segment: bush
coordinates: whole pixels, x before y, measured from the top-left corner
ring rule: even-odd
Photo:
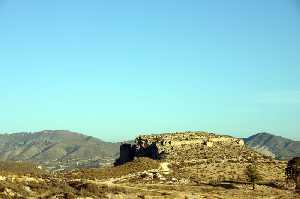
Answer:
[[[258,171],[257,170],[256,163],[252,162],[254,163],[252,163],[246,167],[245,174],[249,182],[252,184],[253,190],[255,190],[255,185],[257,182],[257,181],[261,180],[261,177]]]

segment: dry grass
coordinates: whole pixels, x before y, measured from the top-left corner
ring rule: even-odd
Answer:
[[[262,169],[269,169],[267,173],[273,176],[265,177],[263,181],[258,183],[256,191],[251,191],[251,185],[247,184],[243,179],[234,181],[227,180],[235,177],[231,177],[243,173],[243,168],[247,166],[231,163],[222,165],[221,163],[213,164],[208,164],[182,163],[182,165],[173,164],[172,168],[173,172],[167,176],[168,181],[174,177],[181,179],[188,178],[191,180],[186,184],[169,184],[161,181],[149,182],[136,178],[135,181],[129,181],[117,184],[108,183],[104,180],[113,177],[117,178],[129,174],[159,168],[159,162],[146,158],[139,158],[139,159],[121,166],[109,168],[80,170],[73,173],[63,174],[44,177],[31,181],[26,180],[26,175],[24,178],[24,168],[18,171],[20,174],[18,179],[7,176],[6,180],[0,181],[0,198],[28,198],[32,197],[44,199],[49,198],[61,198],[74,199],[78,197],[103,198],[125,198],[146,198],[144,199],[155,198],[169,199],[178,198],[237,198],[241,199],[264,198],[295,198],[300,197],[292,190],[288,190],[282,185],[280,175],[275,172],[281,172],[282,168],[282,164],[262,164],[257,168]],[[9,196],[9,192],[16,194],[13,196]],[[101,181],[92,179],[105,179]],[[203,179],[207,183],[202,183]]]
[[[151,159],[150,158],[146,158],[142,157],[144,158],[139,158],[131,162],[126,163],[126,164],[114,167],[105,168],[89,169],[84,169],[73,172],[66,174],[66,176],[72,176],[73,178],[88,179],[102,179],[115,178],[130,174],[147,170],[156,169],[159,167],[159,162]]]
[[[21,175],[40,176],[45,175],[48,173],[44,170],[39,169],[36,167],[38,166],[31,163],[23,162],[4,161],[0,161],[0,175],[7,175],[12,174],[17,175]]]

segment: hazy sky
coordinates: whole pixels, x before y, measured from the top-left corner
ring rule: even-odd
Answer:
[[[203,130],[238,136],[247,136],[254,133],[265,131],[300,140],[300,3],[295,0],[186,0],[182,1],[166,0],[139,0],[117,1],[88,0],[84,1],[58,0],[45,1],[37,0],[0,0],[0,132],[36,131],[46,129],[67,129],[80,132],[107,140],[119,140],[131,138],[142,132],[147,133],[188,130]]]

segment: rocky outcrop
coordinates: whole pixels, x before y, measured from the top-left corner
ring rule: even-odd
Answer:
[[[175,133],[169,133],[154,135],[144,135],[139,137],[137,141],[143,144],[156,143],[159,153],[164,155],[164,157],[168,160],[180,161],[180,159],[184,161],[191,160],[207,159],[208,158],[213,157],[216,159],[238,159],[240,158],[247,159],[248,153],[244,153],[246,149],[243,139],[236,138],[229,136],[217,135],[212,133],[202,132],[179,132]],[[255,156],[255,153],[252,154]],[[244,158],[243,153],[245,156]]]
[[[163,148],[167,149],[173,146],[178,146],[194,144],[198,144],[207,145],[208,143],[213,145],[214,144],[218,145],[220,144],[227,145],[232,144],[242,146],[244,145],[244,141],[242,139],[236,138],[229,136],[215,135],[217,134],[202,132],[178,132],[176,133],[170,133],[154,135],[145,135],[141,136],[138,138],[139,142],[146,143],[144,142],[149,143],[156,142]]]
[[[236,138],[230,136],[218,135],[212,133],[202,132],[179,132],[175,133],[168,133],[152,135],[143,135],[136,137],[134,145],[123,144],[120,148],[120,158],[116,159],[115,165],[119,165],[132,160],[136,157],[148,157],[154,159],[164,159],[167,161],[194,161],[207,160],[212,161],[249,161],[255,159],[263,159],[262,155],[247,148],[242,139]]]

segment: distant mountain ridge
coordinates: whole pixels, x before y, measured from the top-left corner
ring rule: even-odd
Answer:
[[[0,160],[29,161],[41,164],[50,164],[55,165],[59,163],[61,164],[65,162],[74,162],[79,165],[78,161],[84,162],[92,161],[96,161],[100,162],[104,160],[109,160],[113,161],[118,154],[119,147],[119,143],[115,143],[105,142],[97,138],[69,131],[61,130],[46,130],[41,132],[31,133],[22,133],[4,134],[0,134]]]
[[[65,130],[45,130],[39,132],[31,133],[21,132],[23,133],[4,134],[0,134],[0,160],[28,161],[43,165],[54,170],[57,170],[66,168],[93,167],[112,163],[118,157],[119,153],[120,142],[118,143],[106,142],[94,137],[85,135],[78,133]],[[277,159],[289,159],[296,156],[300,156],[300,141],[296,141],[267,133],[260,133],[244,139],[245,143],[251,148],[259,152]],[[126,141],[130,143],[134,141]]]
[[[250,147],[257,151],[273,157],[277,159],[281,159],[284,160],[289,159],[293,157],[300,157],[300,141],[296,141],[279,136],[264,132],[265,133],[260,133],[256,134],[244,139],[245,143]]]

